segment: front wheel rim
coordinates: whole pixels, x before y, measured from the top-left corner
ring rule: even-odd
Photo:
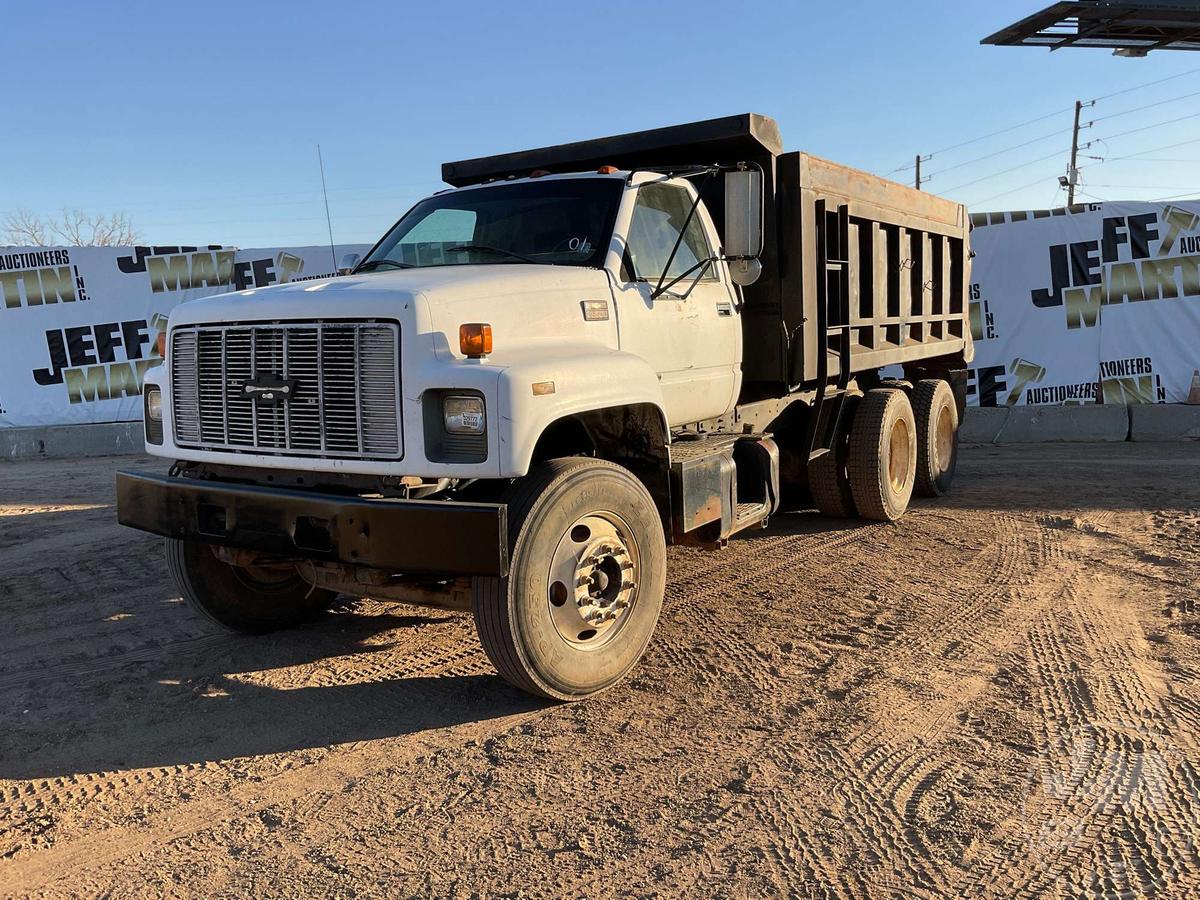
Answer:
[[[576,649],[594,650],[612,641],[629,621],[639,593],[640,553],[631,529],[621,516],[609,511],[595,511],[580,517],[567,528],[557,545],[548,568],[547,589],[547,606],[551,620],[561,638]]]

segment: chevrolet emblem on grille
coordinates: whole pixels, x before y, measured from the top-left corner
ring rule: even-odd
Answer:
[[[274,373],[263,373],[255,376],[242,384],[242,395],[252,400],[257,404],[263,406],[275,406],[293,397],[298,382],[293,378],[287,378]]]

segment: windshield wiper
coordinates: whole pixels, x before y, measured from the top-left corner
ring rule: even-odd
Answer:
[[[458,252],[475,251],[508,257],[539,265],[553,265],[553,263],[546,262],[506,249],[487,245],[473,244],[462,244],[447,248],[445,252]]]
[[[384,258],[383,259],[369,260],[362,263],[355,268],[354,272],[360,272],[367,271],[384,266],[390,266],[398,268],[413,268],[415,264]]]

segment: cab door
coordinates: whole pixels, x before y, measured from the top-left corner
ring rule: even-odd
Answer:
[[[626,236],[616,291],[620,348],[644,358],[657,371],[669,424],[680,425],[725,414],[734,407],[741,380],[741,334],[738,299],[724,263],[714,259],[720,253],[712,223],[702,202],[690,216],[697,194],[688,181],[639,172],[634,203],[626,204],[617,229]],[[679,278],[669,289],[656,293],[655,289],[664,273],[663,286]]]

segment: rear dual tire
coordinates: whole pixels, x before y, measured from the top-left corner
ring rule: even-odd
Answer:
[[[860,516],[869,520],[896,521],[904,514],[911,498],[916,480],[918,451],[917,426],[912,407],[904,391],[899,389],[873,389],[865,394],[855,414],[849,441],[848,475],[855,506]]]
[[[835,518],[851,519],[858,515],[850,485],[848,468],[850,428],[841,428],[833,448],[809,464],[809,484],[814,504],[823,515]],[[843,421],[853,422],[859,398],[847,398],[848,407],[843,414]]]
[[[914,490],[919,497],[941,497],[949,492],[957,464],[959,419],[957,404],[948,382],[938,379],[927,379],[917,382],[912,393],[912,404],[918,437],[916,478]]]

